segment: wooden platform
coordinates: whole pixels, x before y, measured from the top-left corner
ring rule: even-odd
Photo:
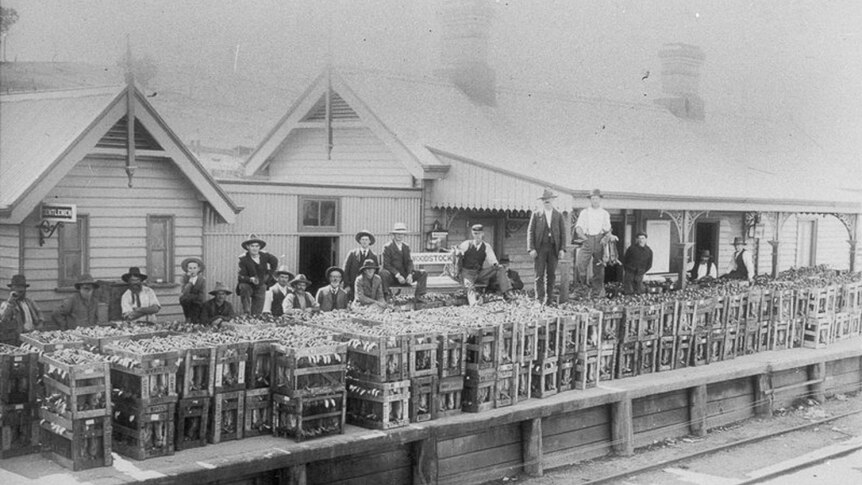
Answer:
[[[111,467],[72,473],[34,454],[0,461],[0,483],[54,483],[62,479],[106,485],[135,482],[177,484],[216,482],[223,484],[356,483],[479,483],[522,471],[539,476],[543,470],[612,453],[631,455],[633,449],[665,438],[703,434],[708,429],[751,417],[770,415],[772,408],[784,407],[803,395],[821,399],[827,393],[862,391],[862,337],[838,342],[825,349],[797,349],[760,353],[714,364],[600,383],[599,388],[566,392],[544,399],[535,399],[480,414],[464,414],[387,431],[366,430],[348,425],[345,434],[300,443],[265,436],[203,447],[141,462],[118,458]]]

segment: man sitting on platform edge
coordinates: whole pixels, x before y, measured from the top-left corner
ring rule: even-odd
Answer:
[[[475,285],[488,285],[492,280],[499,286],[499,290],[507,301],[510,297],[510,283],[505,270],[499,263],[492,247],[484,241],[484,227],[480,224],[475,224],[471,228],[472,239],[464,241],[457,247],[457,251],[460,256],[459,261],[459,275],[467,291],[467,295],[470,306],[478,303],[477,293],[475,289]]]

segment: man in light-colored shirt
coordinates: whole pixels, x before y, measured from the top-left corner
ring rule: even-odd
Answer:
[[[741,237],[735,237],[733,243],[735,252],[730,264],[730,272],[723,276],[730,279],[745,280],[751,282],[755,275],[755,270],[752,257],[750,252],[746,250],[746,241]]]
[[[121,277],[123,281],[127,283],[129,287],[123,294],[121,298],[121,307],[124,320],[132,321],[157,322],[156,315],[160,310],[160,305],[154,291],[149,287],[142,284],[147,279],[147,275],[141,273],[139,267],[130,267],[128,272]]]
[[[289,283],[294,290],[284,298],[283,305],[283,311],[287,313],[298,309],[307,312],[318,312],[320,307],[316,299],[309,293],[305,290],[312,284],[303,274],[299,274]]]
[[[716,265],[711,260],[711,254],[709,250],[702,251],[699,259],[689,270],[689,277],[691,280],[696,281],[706,277],[717,278],[717,274]]]
[[[574,227],[578,238],[583,240],[583,245],[578,252],[576,260],[578,271],[579,282],[584,285],[588,284],[586,279],[589,269],[592,269],[593,277],[589,283],[591,287],[591,295],[600,297],[604,295],[604,278],[603,245],[607,243],[611,233],[610,213],[601,207],[603,196],[599,190],[595,188],[590,195],[590,207],[581,211]]]
[[[289,284],[295,276],[287,270],[285,265],[281,265],[276,271],[276,283],[269,288],[266,292],[262,312],[264,314],[270,314],[275,317],[283,316],[283,302],[287,295],[291,293],[292,289]]]

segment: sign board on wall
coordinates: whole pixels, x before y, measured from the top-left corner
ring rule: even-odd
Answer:
[[[77,209],[75,204],[66,204],[42,203],[40,210],[40,219],[45,222],[52,223],[76,223]]]

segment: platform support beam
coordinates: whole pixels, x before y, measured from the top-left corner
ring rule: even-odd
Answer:
[[[825,362],[821,362],[808,366],[808,379],[811,381],[818,381],[810,384],[809,394],[811,398],[821,404],[825,402],[825,384],[826,366]]]
[[[278,482],[279,485],[307,485],[306,464],[303,463],[280,469],[279,471]]]
[[[707,425],[706,423],[708,411],[708,402],[707,385],[703,384],[689,388],[690,431],[692,435],[698,437],[704,437],[707,433]]]
[[[632,400],[628,395],[624,395],[621,400],[611,404],[611,431],[612,447],[615,453],[620,456],[631,456],[634,454],[633,423],[633,417]]]
[[[756,417],[764,418],[771,417],[773,412],[774,393],[772,387],[771,371],[767,370],[765,373],[754,376],[754,412]]]
[[[412,454],[413,484],[433,484],[438,482],[438,473],[437,437],[435,432],[432,430],[431,435],[427,438],[412,443]]]
[[[543,466],[542,419],[539,417],[521,422],[521,431],[522,435],[524,471],[528,476],[535,477],[539,477],[543,476]]]

